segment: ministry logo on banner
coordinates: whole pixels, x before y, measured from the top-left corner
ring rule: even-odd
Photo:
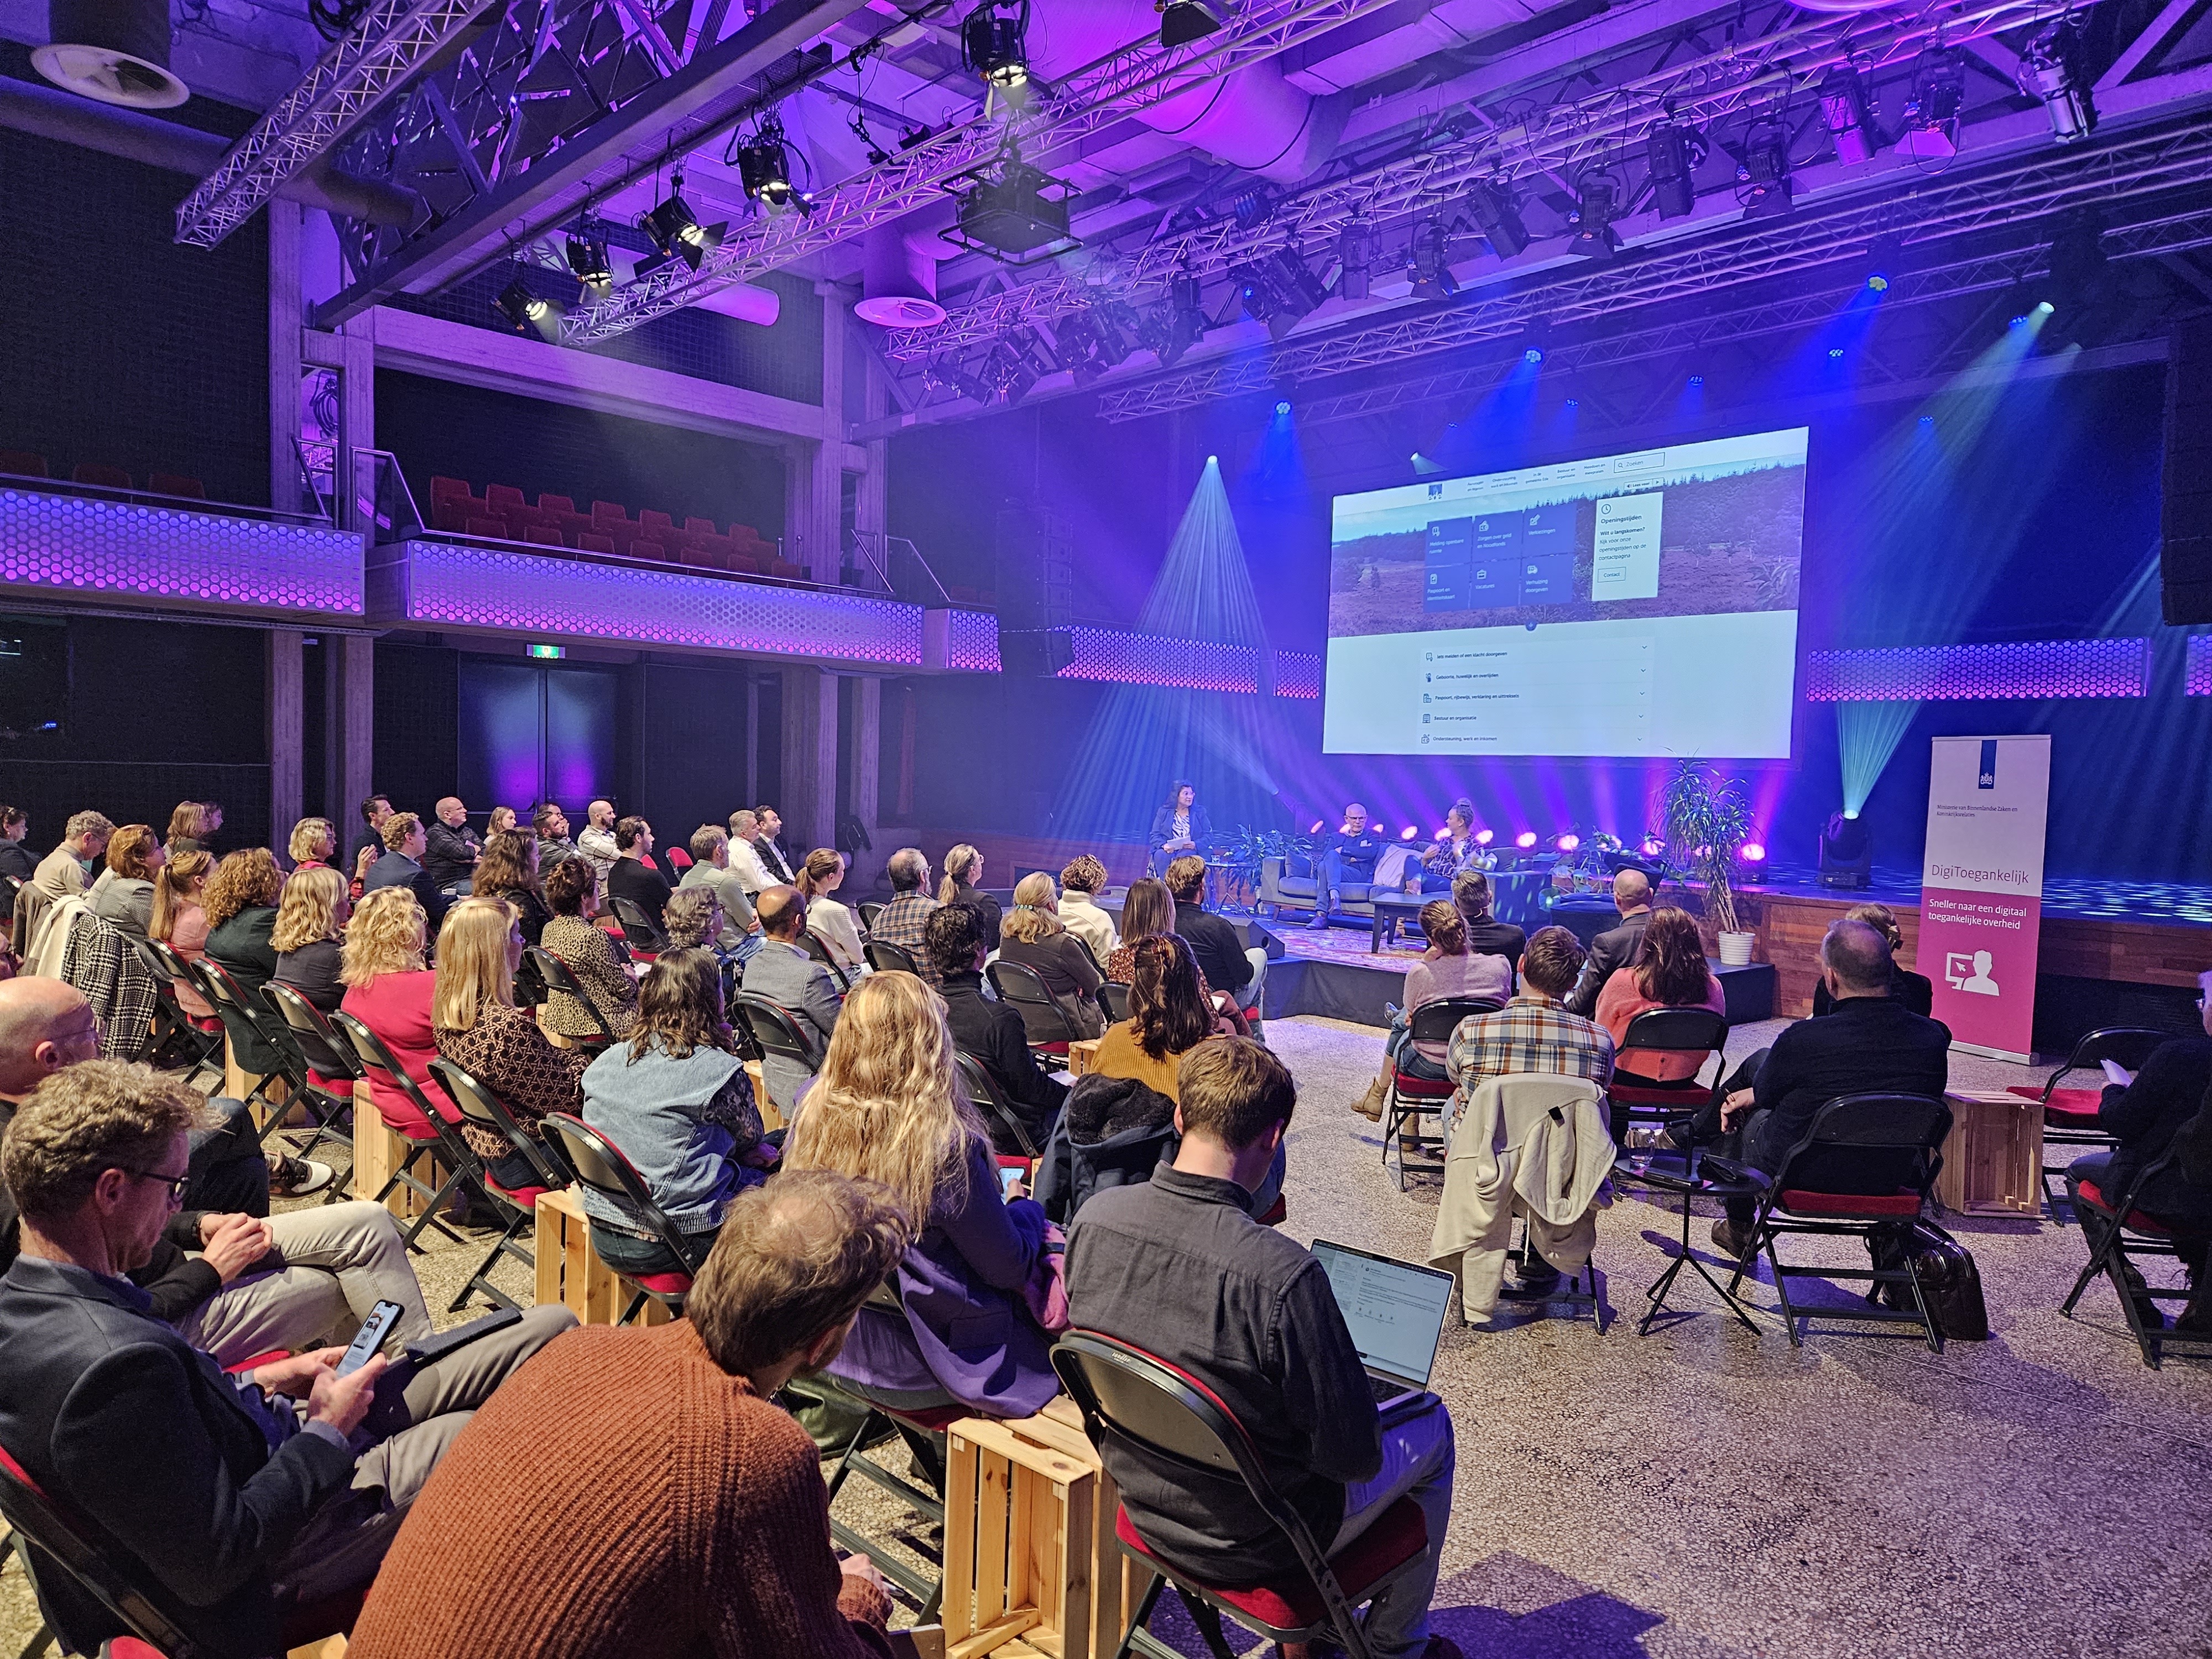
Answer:
[[[1937,738],[1931,744],[1931,779],[1917,958],[1934,981],[1934,1014],[1950,1028],[1958,1048],[2026,1063],[2031,1055],[2049,787],[2050,738],[2039,734],[2010,738]]]

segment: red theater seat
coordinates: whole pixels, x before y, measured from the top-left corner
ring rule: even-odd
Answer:
[[[551,526],[542,524],[532,524],[525,526],[520,539],[534,544],[566,547],[560,530]]]
[[[574,515],[576,510],[573,499],[568,495],[540,491],[537,504],[539,511],[559,515]]]
[[[612,554],[616,551],[613,539],[610,537],[585,531],[577,536],[575,544],[579,550]]]
[[[468,533],[470,520],[474,515],[471,510],[472,503],[465,499],[447,498],[433,501],[432,528],[449,533]]]
[[[474,497],[473,488],[467,482],[441,476],[434,476],[431,480],[431,495],[434,502],[447,499],[466,499]]]
[[[657,543],[640,539],[630,542],[628,551],[630,557],[650,562],[663,562],[667,558],[665,548]]]
[[[155,472],[149,476],[148,489],[154,494],[177,497],[205,500],[206,496],[205,488],[200,479],[188,476],[161,472]]]
[[[471,516],[467,521],[465,533],[475,538],[502,540],[509,538],[505,523],[496,519]]]
[[[508,509],[525,509],[527,505],[521,491],[514,486],[501,484],[493,484],[487,487],[485,499],[489,506],[495,512],[502,512]]]
[[[72,470],[72,481],[81,484],[120,489],[131,489],[133,484],[131,474],[123,469],[108,465],[92,463],[80,463]]]
[[[46,456],[28,452],[0,450],[0,474],[32,477],[46,477],[49,476],[48,464]]]

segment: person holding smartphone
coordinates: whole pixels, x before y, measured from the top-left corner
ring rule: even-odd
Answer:
[[[216,1654],[281,1652],[280,1607],[325,1599],[368,1582],[415,1498],[471,1415],[533,1353],[576,1322],[565,1307],[541,1307],[405,1378],[402,1430],[381,1436],[367,1425],[390,1362],[380,1353],[340,1377],[343,1348],[318,1348],[235,1376],[159,1317],[125,1275],[148,1261],[189,1179],[189,1136],[204,1110],[198,1093],[144,1066],[93,1060],[54,1073],[17,1111],[0,1144],[0,1170],[21,1211],[21,1253],[0,1282],[0,1444],[45,1491],[64,1493],[129,1567],[168,1589],[192,1642]],[[38,1577],[45,1613],[66,1650],[90,1653],[131,1629],[34,1544],[19,1540]]]

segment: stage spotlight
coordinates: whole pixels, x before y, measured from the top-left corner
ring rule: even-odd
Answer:
[[[1186,272],[1171,279],[1169,284],[1169,309],[1164,335],[1157,350],[1162,367],[1172,366],[1194,344],[1204,337],[1209,324],[1201,305],[1200,280]]]
[[[1322,830],[1324,820],[1317,819],[1313,822],[1309,833],[1318,834]]]
[[[1817,881],[1822,887],[1863,888],[1869,883],[1871,866],[1871,836],[1856,811],[1848,809],[1832,815],[1820,836]]]
[[[1277,301],[1276,313],[1267,320],[1271,336],[1279,341],[1328,299],[1328,291],[1294,247],[1279,250],[1264,266]]]
[[[1279,416],[1286,416],[1292,412],[1292,404],[1288,400],[1279,400],[1275,405],[1275,414]]]
[[[1371,273],[1376,249],[1376,237],[1371,226],[1363,220],[1352,222],[1340,233],[1335,253],[1340,270],[1334,284],[1337,295],[1346,301],[1366,301],[1370,295]]]
[[[1030,10],[1029,0],[982,0],[960,27],[963,67],[1002,91],[1012,95],[1025,87],[1029,79],[1026,34]]]
[[[1819,92],[1824,122],[1831,137],[1839,163],[1856,166],[1868,161],[1881,148],[1881,139],[1874,120],[1869,77],[1863,71],[1846,63],[1832,67],[1822,79]]]
[[[519,275],[501,291],[495,301],[495,309],[505,317],[514,332],[525,335],[534,333],[550,339],[567,307],[559,302],[535,295]]]
[[[1546,359],[1551,330],[1548,319],[1540,319],[1532,325],[1522,337],[1521,343],[1521,356],[1523,362],[1531,366],[1540,365]]]
[[[1747,219],[1778,217],[1788,214],[1793,206],[1787,131],[1778,122],[1763,121],[1755,124],[1745,138],[1742,155],[1738,166],[1739,197]]]
[[[1555,837],[1555,849],[1563,853],[1571,853],[1577,849],[1580,844],[1579,836],[1570,833]]]
[[[1840,360],[1845,354],[1843,347],[1831,347],[1826,353],[1831,360]]]
[[[1570,398],[1565,400],[1564,407],[1568,410],[1578,410],[1580,405],[1578,398]]]
[[[1586,178],[1579,183],[1577,205],[1568,214],[1568,222],[1575,228],[1565,251],[1570,257],[1610,262],[1620,250],[1621,241],[1613,225],[1618,202],[1618,184],[1607,175],[1600,174]]]
[[[1767,855],[1765,845],[1756,842],[1746,842],[1739,849],[1738,856],[1744,861],[1756,863],[1764,861]]]
[[[1431,300],[1449,299],[1457,293],[1457,284],[1449,268],[1449,231],[1443,220],[1439,216],[1426,221],[1415,230],[1409,251],[1408,273],[1413,283],[1412,292],[1414,298]]]
[[[1962,48],[1932,46],[1923,49],[1916,60],[1904,113],[1905,129],[1911,140],[1908,149],[1917,156],[1943,158],[1956,155],[1960,115],[1965,101],[1967,71],[1966,54]]]
[[[772,114],[763,122],[751,141],[737,148],[736,161],[744,196],[773,210],[781,210],[797,204],[804,210],[805,204],[792,185],[783,129]]]
[[[1170,50],[1197,40],[1220,29],[1223,19],[1216,7],[1206,0],[1158,0],[1161,17],[1160,46]]]
[[[1705,377],[1701,374],[1692,374],[1687,378],[1686,384],[1690,388],[1702,388],[1705,384]]]
[[[1494,831],[1486,828],[1476,832],[1474,838],[1477,845],[1487,847],[1494,841]],[[1439,836],[1444,832],[1439,831]]]
[[[1695,171],[1706,159],[1710,150],[1705,135],[1694,127],[1670,121],[1654,129],[1646,139],[1646,155],[1657,210],[1662,221],[1688,216],[1694,210],[1696,200]]]
[[[682,257],[695,272],[701,267],[706,253],[720,245],[727,231],[726,221],[710,227],[701,225],[682,196],[683,175],[679,173],[672,177],[670,195],[640,219],[639,227],[652,240],[661,256],[653,264],[664,264],[670,258]]]
[[[1524,850],[1534,848],[1537,843],[1538,836],[1532,830],[1520,833],[1516,839],[1516,846]]]
[[[2022,92],[2044,102],[2055,140],[2070,144],[2093,132],[2099,118],[2091,95],[2090,78],[2082,64],[2081,26],[2069,15],[2051,22],[2031,39],[2019,64],[2018,79]]]
[[[1417,827],[1410,823],[1406,826],[1401,833],[1401,840],[1406,842],[1411,842],[1417,836]]]
[[[1501,181],[1478,182],[1469,186],[1466,198],[1468,212],[1499,259],[1511,258],[1524,251],[1531,240],[1510,192]]]
[[[2028,315],[2024,313],[2011,317],[2008,320],[2008,327],[2016,330],[2025,328],[2030,320]]]
[[[1899,268],[1903,250],[1903,239],[1895,234],[1886,234],[1872,239],[1869,247],[1867,287],[1877,295],[1887,292],[1892,285],[1894,274]]]
[[[589,294],[602,297],[611,289],[613,276],[605,235],[592,228],[580,226],[568,235],[566,244],[566,259],[572,274]]]

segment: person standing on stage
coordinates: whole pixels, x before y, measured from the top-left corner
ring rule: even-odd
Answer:
[[[1490,856],[1473,837],[1473,802],[1463,796],[1454,802],[1448,813],[1444,837],[1423,849],[1418,883],[1409,880],[1408,891],[1451,893],[1455,878],[1467,870],[1486,868]]]
[[[1372,884],[1377,859],[1387,845],[1370,830],[1366,808],[1359,803],[1347,805],[1340,830],[1324,843],[1316,859],[1317,890],[1316,912],[1308,927],[1316,929],[1326,927],[1339,903],[1346,881]]]
[[[1148,839],[1152,854],[1149,872],[1159,875],[1172,860],[1187,853],[1201,854],[1212,838],[1211,822],[1204,809],[1196,804],[1194,787],[1187,781],[1177,781],[1172,787],[1166,803],[1154,813]]]

